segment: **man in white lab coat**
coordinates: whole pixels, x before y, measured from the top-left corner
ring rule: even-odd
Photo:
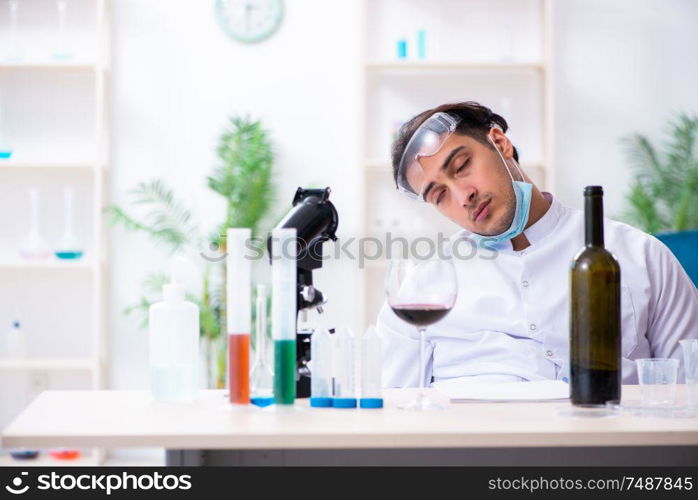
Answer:
[[[556,379],[569,381],[569,266],[576,253],[584,246],[584,212],[564,206],[549,193],[541,192],[518,167],[518,153],[505,134],[508,127],[505,119],[475,102],[444,105],[421,113],[404,125],[393,145],[393,174],[398,189],[416,200],[430,203],[443,215],[464,229],[450,240],[477,241],[479,255],[468,259],[454,259],[460,289],[454,309],[442,320],[427,329],[425,383],[457,377],[506,381]],[[605,245],[620,262],[621,272],[622,383],[638,383],[634,359],[650,357],[681,358],[680,339],[698,338],[698,291],[669,249],[657,239],[625,224],[605,219]],[[419,343],[417,329],[401,321],[385,303],[376,322],[383,342],[383,383],[388,387],[418,386]]]

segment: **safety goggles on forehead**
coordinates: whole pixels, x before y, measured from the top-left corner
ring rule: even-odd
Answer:
[[[416,200],[423,201],[422,192],[424,173],[419,162],[419,158],[432,156],[437,153],[451,134],[455,131],[460,119],[444,112],[438,112],[431,116],[419,126],[410,139],[405,149],[398,167],[397,182],[399,191]]]

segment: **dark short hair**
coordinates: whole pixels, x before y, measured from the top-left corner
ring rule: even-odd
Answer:
[[[439,112],[445,112],[460,118],[455,133],[468,136],[489,147],[493,147],[486,137],[493,125],[497,125],[506,133],[509,126],[503,117],[493,112],[487,107],[476,102],[468,101],[441,105],[418,114],[402,125],[395,140],[392,145],[391,155],[392,159],[393,177],[397,187],[398,168],[405,149],[410,139],[419,126],[432,115]],[[518,152],[514,146],[514,159],[518,162]]]

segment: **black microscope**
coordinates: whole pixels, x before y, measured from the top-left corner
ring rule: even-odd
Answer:
[[[322,244],[328,240],[336,241],[336,231],[338,224],[338,214],[335,207],[329,200],[331,189],[327,187],[323,189],[305,189],[298,187],[292,202],[293,207],[274,229],[295,228],[297,232],[297,293],[296,302],[297,306],[296,325],[296,398],[310,398],[311,388],[311,373],[308,364],[311,358],[311,337],[314,329],[306,327],[298,328],[298,313],[305,323],[309,311],[315,310],[319,313],[323,312],[322,306],[327,302],[325,295],[313,285],[312,270],[322,268]],[[271,246],[272,240],[270,235],[267,244],[271,263]]]

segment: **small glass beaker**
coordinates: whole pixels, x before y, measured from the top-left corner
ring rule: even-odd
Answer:
[[[698,339],[685,339],[678,341],[683,349],[685,378],[687,397],[687,403],[690,408],[698,408]]]
[[[679,361],[675,359],[667,358],[645,358],[636,360],[639,381],[641,388],[641,394],[643,405],[649,406],[666,405],[671,405],[675,403],[676,397],[676,386]]]

